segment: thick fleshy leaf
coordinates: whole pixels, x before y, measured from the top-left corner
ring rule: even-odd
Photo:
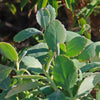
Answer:
[[[96,55],[96,46],[100,45],[100,42],[95,42],[91,44],[86,47],[78,57],[78,58],[80,61],[84,61],[88,60],[92,57]]]
[[[54,8],[50,5],[48,5],[47,8],[50,14],[50,21],[51,21],[55,20],[56,16],[56,13]]]
[[[48,100],[66,100],[66,98],[64,94],[62,93],[64,92],[62,92],[59,90],[51,94],[48,98]]]
[[[13,68],[7,67],[9,66],[1,65],[0,63],[0,83],[4,81],[8,76],[12,69]]]
[[[0,42],[0,53],[12,61],[13,61],[17,62],[18,58],[18,55],[16,51],[13,46],[8,43],[4,42]]]
[[[95,87],[98,82],[100,82],[100,73],[97,73],[97,74],[89,76],[83,80],[83,81],[80,86],[78,90],[78,94],[77,92],[78,95],[83,95],[87,94]]]
[[[42,72],[42,66],[40,62],[35,58],[30,56],[25,56],[22,60],[22,61],[27,67],[29,69],[34,72]]]
[[[68,43],[66,46],[66,51],[67,49],[66,55],[70,57],[73,57],[79,55],[85,47],[87,42],[87,40],[83,37],[77,37],[75,38],[74,38],[69,42]]]
[[[57,45],[58,43],[62,43],[65,42],[66,36],[66,30],[62,24],[57,20],[55,20],[49,24],[46,29],[45,34],[45,38],[47,43],[51,50],[56,51],[57,51]]]
[[[43,33],[42,32],[34,28],[28,28],[26,29],[25,29],[21,31],[16,35],[15,34],[14,40],[15,42],[19,42],[23,41],[28,38],[32,36],[33,35],[38,33],[39,34]]]
[[[57,56],[57,58],[55,60],[55,65],[53,70],[53,74],[55,82],[59,84],[58,85],[62,86],[64,89],[68,89],[73,87],[77,79],[77,71],[75,67],[73,62],[71,61],[73,60],[71,60],[65,56]]]
[[[5,97],[6,98],[10,97],[21,92],[32,89],[32,88],[36,88],[37,86],[41,86],[42,84],[38,82],[28,82],[23,84],[22,84],[15,87],[10,90]]]
[[[50,14],[48,10],[46,9],[48,8],[43,8],[41,9],[37,12],[36,17],[37,21],[42,28],[46,29],[46,28],[50,21]]]
[[[37,58],[42,57],[48,54],[49,50],[47,44],[45,43],[40,43],[36,45],[35,45],[27,50],[27,55],[29,56],[36,57]]]
[[[81,68],[81,71],[84,72],[88,71],[93,68],[100,67],[100,62],[92,62],[94,63],[90,63],[86,65]]]

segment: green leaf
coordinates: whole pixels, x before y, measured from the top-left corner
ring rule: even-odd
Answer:
[[[6,98],[8,98],[14,95],[24,91],[29,90],[33,88],[36,88],[37,86],[41,86],[42,84],[38,82],[29,82],[22,84],[15,87],[10,90],[5,97]]]
[[[58,43],[62,43],[65,42],[66,36],[66,30],[62,24],[57,20],[55,20],[49,24],[46,29],[45,34],[45,38],[47,43],[51,50],[56,51],[57,51],[57,45]]]
[[[48,0],[38,0],[38,9],[40,9],[46,7],[46,6],[48,2]]]
[[[96,47],[96,55],[99,56],[100,50],[100,45]]]
[[[65,54],[66,52],[66,45],[64,43],[60,43],[60,54]]]
[[[6,99],[5,97],[7,93],[9,90],[5,90],[1,93],[0,94],[0,100],[17,100],[16,95],[13,96]]]
[[[81,70],[83,72],[89,71],[91,69],[98,67],[100,67],[100,62],[92,62],[94,63],[90,63],[82,67]]]
[[[19,57],[18,62],[20,63],[23,57],[27,54],[27,50],[21,50],[19,53]]]
[[[62,93],[64,92],[62,92],[59,90],[51,94],[48,98],[48,100],[66,100],[66,98],[64,94]]]
[[[56,13],[54,8],[50,5],[48,5],[47,8],[50,14],[50,21],[51,21],[55,20],[56,16]]]
[[[42,92],[43,93],[47,95],[49,95],[54,92],[53,88],[51,88],[51,87],[46,85],[46,86],[40,88],[40,89]]]
[[[92,57],[95,56],[96,52],[96,46],[100,45],[100,42],[95,42],[91,44],[86,47],[78,57],[78,58],[80,61],[84,61],[88,60]]]
[[[30,0],[21,0],[21,11],[22,11],[24,7],[28,2]]]
[[[40,35],[42,32],[34,28],[28,28],[26,29],[25,29],[21,31],[16,35],[15,34],[14,40],[15,42],[19,42],[23,41],[28,38],[35,34],[39,33]]]
[[[86,18],[90,16],[89,15],[93,12],[94,9],[100,2],[99,0],[92,0],[90,4],[88,5],[85,16]]]
[[[43,0],[42,7],[46,7],[48,0]]]
[[[11,60],[12,61],[13,61],[17,62],[18,60],[18,55],[16,51],[13,46],[8,43],[4,42],[0,42],[0,53],[6,57],[7,58]]]
[[[7,5],[12,13],[14,16],[16,12],[16,8],[14,4],[10,3],[6,3],[5,5]]]
[[[27,55],[30,56],[38,58],[42,57],[48,54],[49,50],[47,44],[45,43],[40,43],[38,44],[37,44],[32,47],[28,49],[27,50]]]
[[[53,4],[53,6],[55,9],[55,10],[57,14],[58,5],[57,0],[52,0]]]
[[[55,60],[55,65],[53,70],[53,74],[55,82],[59,84],[58,85],[62,86],[64,89],[69,89],[73,87],[77,79],[77,71],[75,67],[73,62],[68,58],[65,56],[57,56],[57,58]]]
[[[78,34],[78,33],[70,31],[66,31],[66,38],[65,42],[67,42],[67,43],[73,39],[73,38],[77,37],[81,36],[80,37],[82,36]]]
[[[53,88],[49,85],[45,85],[47,86],[43,86],[39,88],[40,89],[41,93],[46,94],[44,95],[49,95],[54,92]],[[35,91],[35,93],[39,93],[39,90],[38,89],[34,89],[36,90],[33,90],[33,94]],[[41,100],[43,99],[38,99]],[[43,100],[45,100],[44,98]]]
[[[33,9],[36,4],[37,4],[38,0],[31,0],[30,9]]]
[[[12,69],[13,68],[7,67],[9,66],[1,65],[0,63],[0,83],[4,81],[8,76],[10,73]]]
[[[90,61],[93,62],[100,62],[100,46],[97,46],[96,49],[96,55],[91,58]]]
[[[42,66],[40,62],[35,58],[30,56],[25,56],[22,60],[22,61],[27,67],[29,69],[34,72],[40,72],[38,73],[42,72]]]
[[[37,8],[39,9],[43,8],[42,7],[43,0],[38,0],[38,4]]]
[[[83,80],[83,81],[80,86],[78,90],[78,94],[77,92],[78,95],[83,95],[87,94],[95,87],[98,82],[100,82],[100,73],[97,73],[97,74],[89,76]]]
[[[100,90],[99,90],[96,95],[96,100],[99,100],[100,98]]]
[[[72,61],[73,61],[76,68],[79,69],[84,66],[87,64],[84,62],[78,62],[80,61],[76,59],[72,59]]]
[[[82,27],[84,24],[87,24],[86,19],[85,21],[85,17],[84,19],[83,17],[79,19],[79,23]]]
[[[10,76],[7,77],[7,78],[3,80],[0,84],[0,89],[8,89],[10,85]]]
[[[48,4],[52,5],[55,9],[57,15],[57,13],[58,5],[57,0],[48,0]]]
[[[37,12],[36,17],[38,23],[42,28],[46,29],[46,28],[50,21],[50,14],[48,10],[46,9],[48,8],[43,8],[41,9]]]
[[[66,5],[69,10],[72,2],[72,1],[73,0],[65,0]]]
[[[79,55],[85,47],[87,42],[87,40],[83,37],[77,37],[73,39],[66,45],[66,51],[67,49],[66,55],[70,57],[73,57]]]
[[[99,57],[96,55],[90,58],[91,63],[92,62],[100,62],[100,57]]]

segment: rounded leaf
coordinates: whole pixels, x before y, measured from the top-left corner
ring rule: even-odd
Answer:
[[[42,84],[38,82],[25,82],[25,83],[18,85],[17,86],[12,88],[12,89],[8,91],[7,96],[6,94],[5,98],[8,98],[16,94],[20,93],[24,91],[29,90],[33,88],[36,88],[38,86],[42,86]]]
[[[51,50],[52,48],[53,51],[57,51],[57,43],[61,43],[65,42],[66,36],[66,30],[62,24],[59,22],[61,21],[55,20],[49,24],[46,29],[45,34],[45,38],[47,43]]]
[[[78,95],[83,95],[87,94],[95,87],[98,82],[100,82],[100,73],[97,73],[97,74],[89,76],[83,80],[83,81],[80,86],[78,90],[78,94],[77,92]]]
[[[78,58],[80,61],[84,61],[88,60],[92,57],[95,56],[96,52],[96,48],[99,44],[100,46],[100,42],[95,42],[90,44],[82,51],[82,52],[78,57]]]
[[[62,86],[63,88],[68,89],[73,87],[77,79],[77,72],[76,67],[75,67],[73,62],[71,61],[73,60],[71,60],[65,56],[64,56],[60,55],[62,56],[57,56],[57,58],[55,60],[55,65],[53,70],[53,74],[55,82],[59,84],[58,85]]]
[[[48,8],[43,8],[41,9],[37,12],[36,17],[37,21],[42,28],[46,29],[46,27],[50,21],[50,14],[48,10],[46,9]]]
[[[68,42],[72,40],[73,38],[77,37],[81,36],[80,37],[82,36],[78,34],[78,33],[70,31],[66,31],[66,38],[65,42]]]
[[[37,33],[42,33],[42,32],[34,28],[28,28],[26,29],[25,29],[21,31],[14,37],[14,41],[16,42],[20,42],[23,41],[28,38]]]
[[[66,49],[67,50],[66,55],[70,57],[73,57],[79,55],[84,48],[85,48],[87,41],[84,37],[77,37],[73,39],[67,44]]]
[[[46,43],[41,43],[37,44],[27,50],[27,55],[30,56],[37,58],[43,57],[43,56],[47,55],[49,51],[48,47]]]
[[[56,13],[54,8],[50,5],[48,5],[47,8],[50,14],[50,21],[51,21],[55,20],[56,16]]]
[[[38,72],[42,72],[42,65],[36,58],[29,56],[25,56],[22,60],[22,61],[31,71]]]
[[[84,66],[82,66],[81,71],[84,72],[89,71],[91,69],[98,67],[100,67],[100,62],[93,62],[88,64],[87,64]]]
[[[4,42],[0,42],[0,53],[12,61],[13,61],[17,62],[18,60],[18,55],[15,49],[11,44]]]
[[[9,66],[1,65],[0,63],[0,84],[6,79],[12,70],[12,68],[8,67]]]

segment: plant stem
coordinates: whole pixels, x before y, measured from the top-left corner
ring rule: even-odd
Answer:
[[[47,74],[48,73],[50,68],[50,65],[52,61],[54,58],[54,56],[50,58],[47,64],[46,69]]]
[[[73,98],[72,90],[70,89],[68,89],[68,91],[70,95],[71,98]]]
[[[16,63],[17,71],[19,71],[19,65],[18,60]]]
[[[57,43],[57,57],[60,53],[60,50],[59,43]]]
[[[45,74],[47,77],[47,81],[50,82],[54,90],[57,91],[58,89],[56,85],[52,80],[48,74],[46,72]]]
[[[21,68],[23,69],[18,70],[21,71],[23,71],[27,73],[29,75],[31,75],[29,71],[25,69]]]

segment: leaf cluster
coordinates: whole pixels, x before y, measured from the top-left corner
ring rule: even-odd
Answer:
[[[90,93],[92,90],[96,88],[98,92],[97,93],[96,99],[99,100],[100,94],[100,83],[99,85],[100,79],[100,73],[98,72],[100,69],[99,55],[100,49],[100,42],[94,42],[79,34],[75,32],[69,31],[66,30],[64,26],[60,21],[55,19],[56,17],[56,12],[54,8],[50,5],[49,4],[46,8],[42,8],[37,12],[36,17],[38,23],[41,27],[43,31],[33,28],[28,28],[21,31],[14,37],[14,41],[16,42],[20,42],[34,35],[35,34],[41,35],[42,33],[43,38],[44,39],[34,46],[25,49],[18,52],[17,51],[11,44],[4,42],[0,42],[0,53],[7,59],[8,63],[6,64],[0,64],[0,87],[3,91],[4,92],[0,93],[0,98],[2,98],[2,100],[74,100],[78,99],[81,100],[85,98],[89,98],[94,99]],[[12,72],[16,73],[13,76]]]

